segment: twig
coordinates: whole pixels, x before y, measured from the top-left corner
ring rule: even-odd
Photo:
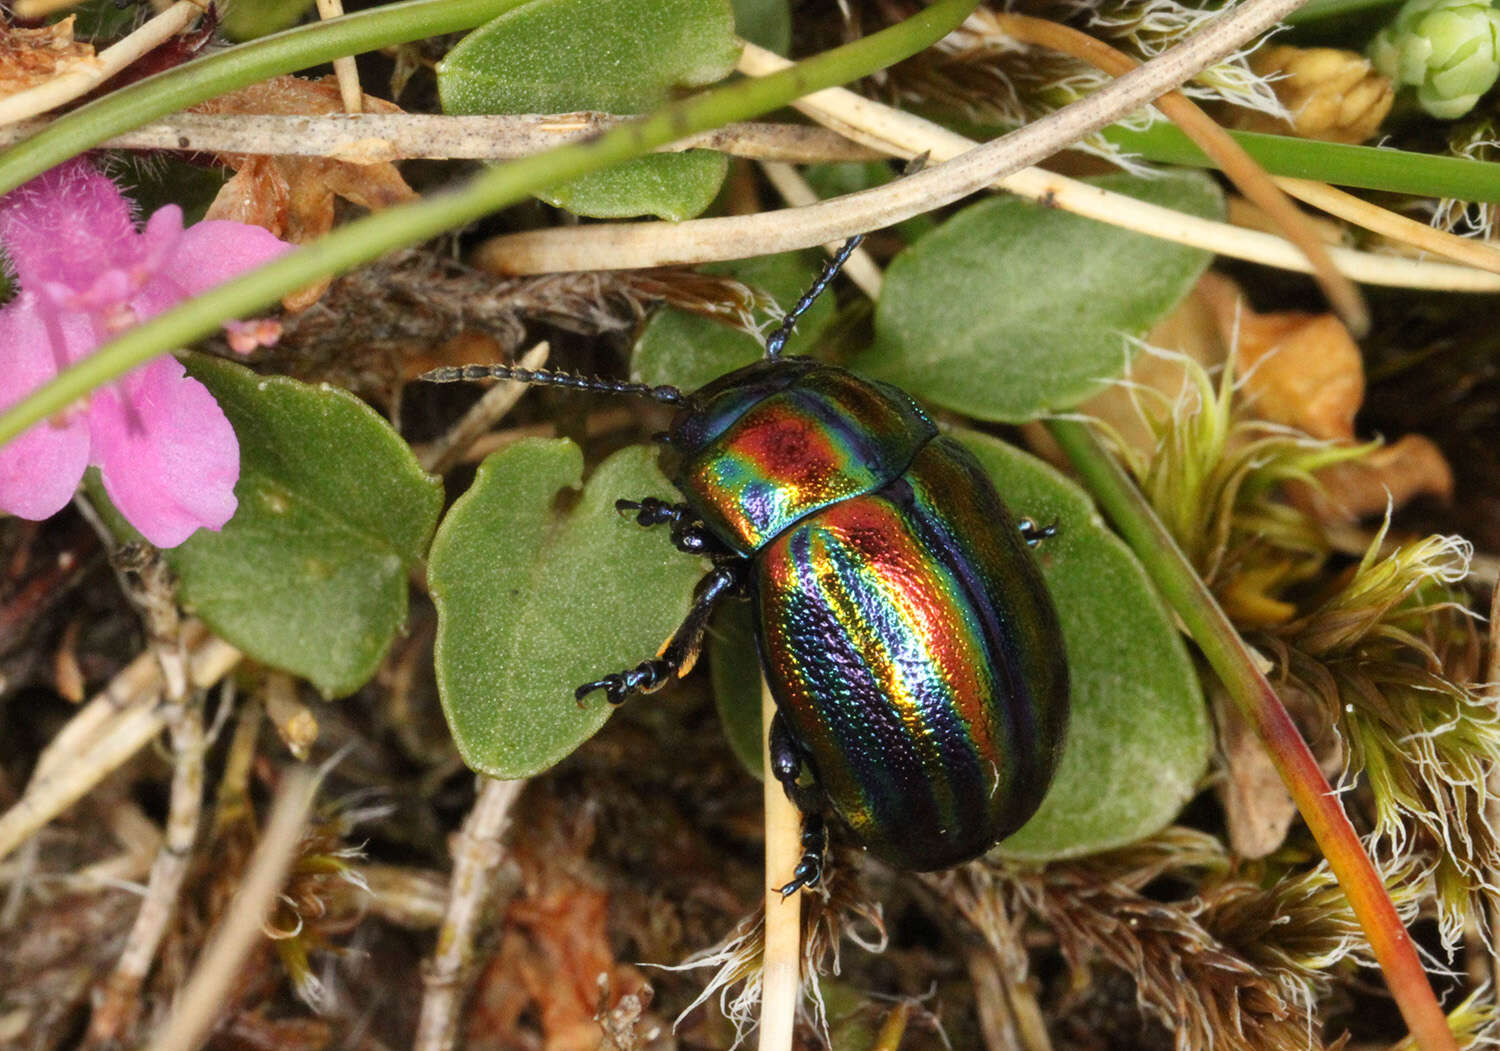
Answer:
[[[163,711],[172,742],[173,774],[166,827],[136,918],[113,972],[106,981],[92,1016],[83,1046],[112,1045],[134,1027],[139,1009],[139,992],[173,915],[192,854],[202,808],[205,742],[201,698],[193,692],[174,584],[159,551],[139,544],[117,549],[111,556],[129,596],[144,620],[150,645],[162,672],[164,701]]]
[[[996,149],[1074,109],[1070,106],[984,147],[944,127],[841,89],[827,89],[801,99],[795,107],[852,140],[904,159],[928,152],[935,167],[883,186],[804,207],[760,214],[669,223],[615,223],[536,231],[493,238],[476,249],[475,263],[499,274],[524,274],[574,270],[636,268],[738,258],[802,248],[892,224],[971,191],[967,180],[958,184],[963,193],[952,193],[956,170],[949,165],[962,155],[965,168],[973,168],[981,151],[992,158]],[[1027,168],[993,179],[994,187],[1077,214],[1152,236],[1283,269],[1306,272],[1309,266],[1296,248],[1277,236],[1187,215],[1035,168]],[[1469,268],[1333,248],[1330,253],[1343,273],[1360,283],[1475,292],[1500,291],[1500,276]],[[786,59],[747,44],[739,65],[742,72],[757,76],[786,67]],[[1128,74],[1074,106],[1100,99],[1137,74]],[[944,173],[936,191],[926,181]],[[1025,161],[1037,152],[1027,139]]]
[[[347,55],[333,59],[332,64],[339,87],[342,101],[346,113],[357,114],[363,110],[363,93],[360,85],[355,58],[351,55]],[[320,20],[336,19],[344,14],[342,0],[315,0]]]
[[[296,767],[285,772],[265,829],[240,886],[221,923],[178,998],[174,1011],[149,1044],[150,1051],[193,1051],[200,1045],[223,1008],[223,1002],[256,940],[263,937],[262,924],[277,899],[298,849],[302,830],[317,789],[318,780],[307,767]]]
[[[204,114],[187,112],[117,135],[99,144],[111,148],[327,157],[359,163],[408,159],[513,160],[573,142],[586,141],[630,118],[599,113],[492,115],[453,115],[410,113],[369,113],[356,115]],[[853,143],[837,133],[816,126],[766,122],[740,122],[699,133],[662,148],[666,153],[702,147],[749,159],[805,163],[881,160],[884,154]],[[0,129],[0,146],[11,146],[48,126],[44,121],[33,121]]]
[[[263,692],[264,709],[279,737],[294,757],[300,761],[306,761],[319,734],[319,725],[312,711],[297,697],[297,682],[289,673],[271,670],[266,676]]]
[[[424,470],[434,474],[444,474],[464,458],[470,447],[515,405],[528,389],[526,385],[517,381],[505,381],[494,385],[444,434],[418,451],[418,459]],[[545,363],[549,353],[549,344],[543,341],[526,353],[518,363],[520,367],[530,370],[540,369]]]
[[[1409,218],[1324,183],[1308,180],[1279,177],[1274,180],[1289,194],[1321,210],[1371,231],[1465,265],[1500,274],[1500,250],[1478,240],[1462,237]]]
[[[0,817],[0,859],[50,822],[146,745],[166,724],[166,711],[158,702],[162,686],[161,672],[154,657],[146,656],[149,675],[135,661],[116,677],[129,679],[136,688],[127,694],[116,693],[113,684],[75,716],[43,754],[23,796]],[[190,662],[192,683],[203,688],[219,680],[239,662],[242,653],[224,641],[209,635],[192,651]],[[68,748],[60,749],[57,744],[66,739]]]
[[[784,162],[762,162],[762,168],[771,184],[789,205],[804,206],[816,203],[820,198],[798,171]],[[883,283],[883,274],[865,249],[861,247],[855,250],[846,261],[843,272],[871,300],[878,299]],[[822,247],[830,254],[836,253],[842,246],[842,242],[832,241]]]
[[[770,776],[769,729],[776,710],[769,688],[762,680],[762,754],[764,771],[763,798],[765,814],[765,912],[761,1014],[759,1022],[759,1051],[790,1051],[801,985],[800,944],[801,890],[783,899],[777,888],[786,883],[800,856],[800,816],[776,778]]]
[[[152,865],[146,893],[114,971],[105,982],[102,997],[93,1013],[84,1047],[112,1045],[134,1026],[141,1002],[139,994],[176,907],[195,844],[202,807],[204,770],[204,741],[202,709],[198,704],[179,702],[167,706],[174,764],[167,822],[163,842]]]
[[[1155,100],[1155,104],[1215,162],[1247,198],[1259,206],[1304,255],[1331,305],[1356,337],[1366,335],[1369,325],[1369,313],[1357,288],[1340,273],[1308,221],[1254,159],[1195,103],[1179,91],[1170,91]],[[1024,43],[1045,47],[1084,61],[1115,77],[1139,67],[1139,61],[1080,31],[1050,20],[1009,13],[996,13],[990,16],[1001,31]]]
[[[522,780],[500,780],[480,776],[480,792],[457,840],[446,912],[432,959],[423,975],[424,995],[413,1051],[446,1051],[452,1046],[456,1031],[465,970],[471,961],[474,936],[493,885],[490,875],[502,858],[500,842],[509,824],[511,808],[526,782]]]
[[[84,95],[178,33],[203,12],[202,8],[191,0],[180,0],[164,12],[152,18],[126,37],[97,55],[88,69],[75,69],[33,87],[0,99],[0,125],[6,125],[44,113]]]

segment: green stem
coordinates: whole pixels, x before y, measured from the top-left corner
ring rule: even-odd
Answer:
[[[457,191],[440,193],[354,221],[313,243],[138,325],[71,367],[0,416],[0,445],[126,372],[175,347],[185,346],[214,332],[225,320],[262,310],[299,288],[470,222],[548,186],[637,157],[676,139],[732,121],[748,119],[781,107],[806,94],[860,78],[918,52],[954,29],[976,5],[978,0],[940,0],[903,22],[851,44],[817,55],[777,74],[740,81],[698,94],[633,123],[618,127],[589,142],[571,145],[492,168]]]
[[[1223,683],[1228,693],[1255,729],[1350,902],[1409,1029],[1423,1051],[1456,1050],[1457,1045],[1444,1014],[1433,993],[1414,946],[1342,806],[1286,710],[1240,636],[1138,488],[1096,438],[1089,426],[1076,420],[1054,420],[1047,425],[1107,515],[1141,561],[1162,596],[1174,610]]]
[[[1500,202],[1500,164],[1464,158],[1325,142],[1264,133],[1231,132],[1232,137],[1271,174],[1317,180],[1343,186],[1469,201]],[[1179,129],[1160,120],[1143,132],[1113,125],[1103,135],[1118,146],[1157,162],[1211,168],[1213,163]]]
[[[5,192],[109,138],[202,101],[267,78],[398,43],[473,28],[520,4],[525,0],[410,0],[292,29],[201,58],[120,89],[53,121],[46,128],[0,155],[0,194]]]

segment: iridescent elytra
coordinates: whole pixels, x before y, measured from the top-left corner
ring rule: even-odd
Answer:
[[[679,504],[649,498],[616,502],[643,526],[666,525],[676,547],[712,561],[682,624],[654,658],[577,688],[577,699],[601,689],[612,704],[656,689],[692,668],[714,609],[728,598],[752,602],[761,662],[778,710],[770,728],[771,771],[803,814],[803,854],[782,894],[819,882],[823,868],[825,803],[839,813],[861,845],[893,866],[922,871],[947,868],[978,856],[1015,831],[1037,810],[1056,769],[1068,721],[1068,669],[1060,625],[1031,549],[1051,532],[1011,517],[989,477],[961,444],[941,434],[928,415],[902,390],[814,360],[780,355],[798,317],[830,283],[860,238],[846,243],[767,341],[766,357],[693,391],[504,366],[469,366],[436,370],[423,377],[437,382],[489,378],[651,398],[678,409],[664,442],[664,465],[683,498]]]

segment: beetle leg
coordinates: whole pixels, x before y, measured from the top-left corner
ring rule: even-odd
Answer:
[[[794,870],[792,880],[777,890],[784,899],[803,887],[812,888],[820,882],[823,874],[824,857],[827,846],[827,831],[822,815],[816,811],[804,812],[801,839],[803,854]]]
[[[656,657],[625,671],[611,674],[575,689],[575,698],[580,704],[586,695],[596,690],[604,690],[610,704],[618,705],[634,694],[654,692],[672,678],[686,675],[696,662],[707,627],[715,608],[724,598],[741,590],[745,565],[741,560],[719,564],[700,581],[696,588],[692,605],[685,619]]]
[[[804,764],[802,753],[779,710],[771,722],[769,742],[771,772],[802,815],[801,843],[804,852],[794,871],[792,880],[778,890],[784,898],[803,887],[813,887],[821,880],[827,843],[827,831],[819,808],[820,800],[816,792],[797,783]]]
[[[1059,526],[1055,520],[1046,526],[1040,526],[1033,520],[1029,518],[1021,518],[1017,524],[1019,530],[1025,543],[1029,546],[1036,547],[1043,541],[1057,535],[1059,531]]]
[[[671,504],[653,497],[646,497],[639,501],[616,500],[616,509],[623,514],[634,512],[635,521],[644,528],[667,523],[674,546],[685,553],[711,556],[731,554],[723,544],[710,534],[686,504]]]

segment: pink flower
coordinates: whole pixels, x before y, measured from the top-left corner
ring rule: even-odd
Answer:
[[[292,247],[261,228],[228,221],[204,221],[184,231],[180,207],[160,208],[138,231],[129,202],[111,180],[76,158],[0,198],[0,240],[9,258],[19,292],[0,312],[0,410],[13,404],[133,324],[273,258]],[[27,519],[44,519],[68,504],[88,464],[98,465],[106,492],[124,517],[147,539],[161,548],[179,545],[200,526],[218,530],[235,512],[240,451],[232,428],[210,393],[171,356],[162,356],[92,394],[88,401],[36,425],[0,449],[0,509]],[[250,350],[263,328],[232,327],[236,349]]]

